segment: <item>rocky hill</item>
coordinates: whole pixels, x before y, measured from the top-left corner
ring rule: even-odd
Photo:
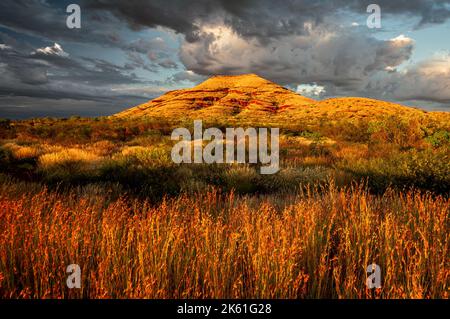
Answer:
[[[274,123],[315,122],[322,119],[330,121],[361,120],[370,120],[375,118],[394,115],[407,118],[428,118],[439,121],[450,122],[450,112],[429,112],[389,102],[365,98],[352,97],[327,99],[322,101],[317,101],[303,96],[254,74],[247,74],[235,76],[214,76],[191,89],[186,89],[171,91],[157,98],[114,115],[115,118],[134,119],[141,117],[147,117],[177,119],[195,119],[229,121],[237,120],[241,123]]]

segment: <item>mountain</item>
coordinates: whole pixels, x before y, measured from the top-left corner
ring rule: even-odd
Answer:
[[[215,76],[191,89],[178,90],[169,92],[160,97],[117,114],[116,117],[125,118],[139,116],[144,116],[202,118],[226,117],[249,118],[257,118],[261,116],[273,115],[283,110],[308,105],[315,102],[314,100],[304,97],[254,74],[235,76]]]
[[[325,118],[330,121],[335,121],[356,119],[369,120],[375,117],[395,115],[408,118],[415,117],[445,118],[449,119],[450,115],[446,112],[429,112],[389,102],[365,98],[352,97],[344,98],[334,98],[318,101],[303,96],[254,74],[247,74],[234,76],[214,76],[191,89],[186,89],[171,91],[159,97],[148,102],[126,110],[113,116],[117,118],[129,118],[146,117],[180,119],[186,118],[191,119],[237,120],[241,122],[256,123],[275,123],[310,122]]]

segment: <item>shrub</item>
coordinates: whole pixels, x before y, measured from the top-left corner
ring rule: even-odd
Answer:
[[[261,175],[257,182],[257,188],[260,192],[269,193],[285,193],[298,191],[301,186],[312,185],[317,185],[327,181],[332,174],[332,169],[321,167],[289,167],[280,170],[279,173],[271,175]]]
[[[132,162],[136,165],[147,167],[169,167],[173,165],[170,155],[170,147],[163,145],[158,145],[156,146],[147,147],[137,146],[127,146],[121,150],[121,154],[117,157],[123,156],[128,158]]]
[[[388,143],[397,145],[404,149],[420,146],[422,140],[424,136],[424,132],[418,120],[416,119],[412,119],[406,120],[398,116],[391,116],[379,121],[369,122],[368,132],[370,135],[369,143],[379,144]]]
[[[450,143],[450,132],[445,130],[439,130],[432,135],[427,137],[426,139],[428,143],[429,143],[434,147],[448,146]]]
[[[64,149],[60,151],[45,154],[39,157],[38,163],[40,172],[43,172],[48,179],[53,180],[74,181],[80,179],[88,179],[95,176],[102,160],[100,156],[82,149],[72,148]]]
[[[43,150],[42,149],[39,145],[20,145],[17,143],[7,143],[3,145],[3,148],[9,151],[10,155],[16,160],[34,159],[38,157],[42,154]]]
[[[225,171],[223,175],[223,180],[225,187],[229,190],[234,189],[238,193],[244,193],[242,194],[252,193],[257,191],[257,180],[260,178],[259,175],[254,168],[247,165],[241,165],[237,166],[233,166]]]
[[[435,151],[428,149],[423,151],[412,150],[408,152],[393,154],[391,158],[374,158],[366,160],[362,159],[350,162],[346,162],[343,166],[348,170],[352,172],[359,178],[368,178],[371,188],[378,192],[382,192],[391,185],[400,188],[415,186],[424,189],[446,194],[450,191],[450,158],[448,150],[441,150]]]
[[[4,169],[10,162],[12,156],[10,151],[2,146],[1,148],[0,146],[0,168]]]

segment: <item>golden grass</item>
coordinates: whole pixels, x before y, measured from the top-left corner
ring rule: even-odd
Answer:
[[[39,163],[41,168],[51,168],[51,167],[67,163],[80,163],[93,164],[99,161],[101,158],[97,155],[82,149],[74,148],[68,148],[60,151],[45,154],[39,157]]]
[[[345,144],[340,146],[338,150],[336,150],[335,155],[336,157],[349,160],[352,161],[363,158],[367,158],[369,154],[369,149],[368,145],[364,144],[359,144],[353,143],[355,144]]]
[[[213,190],[193,196],[182,195],[152,206],[145,202],[123,197],[111,202],[98,192],[91,191],[80,196],[75,193],[63,195],[45,190],[18,196],[7,185],[0,188],[0,294],[4,298],[273,298],[366,298],[371,296],[365,286],[365,267],[374,262],[382,267],[382,288],[376,291],[377,298],[448,298],[450,274],[448,265],[449,239],[449,201],[443,197],[411,191],[403,194],[388,191],[382,196],[371,195],[360,186],[338,190],[334,186],[289,197],[270,196],[263,200],[253,197],[238,197],[232,194],[223,195]],[[66,289],[66,266],[73,263],[80,264],[82,271],[82,289]]]
[[[164,145],[155,145],[146,147],[140,146],[126,146],[121,149],[120,153],[114,154],[112,158],[116,160],[124,159],[137,161],[140,165],[144,165],[146,167],[151,167],[169,165],[173,164],[170,157],[170,148],[168,145]]]
[[[83,176],[93,176],[98,173],[98,170],[102,165],[104,158],[91,151],[78,148],[61,148],[60,149],[44,154],[39,157],[37,171],[40,172],[45,173],[48,178],[57,180],[66,179],[70,177]]]
[[[19,160],[27,159],[36,158],[43,152],[42,148],[38,145],[19,145],[15,143],[11,142],[9,142],[2,145],[2,148],[9,151],[14,158],[14,159]]]
[[[110,141],[104,140],[100,141],[98,141],[90,145],[87,145],[86,150],[87,151],[91,153],[93,153],[99,156],[108,156],[113,154],[117,149],[118,148],[116,144]]]

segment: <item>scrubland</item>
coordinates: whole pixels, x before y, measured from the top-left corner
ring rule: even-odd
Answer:
[[[0,121],[0,294],[3,298],[368,298],[449,298],[449,252],[450,122],[431,117],[390,115],[324,122],[320,119],[304,124],[293,121],[288,124],[272,123],[263,117],[255,125],[261,127],[280,126],[280,172],[274,175],[260,175],[257,165],[228,164],[214,165],[199,164],[177,165],[172,162],[170,133],[178,126],[193,128],[190,120],[171,121],[162,119],[39,119],[23,121]],[[375,262],[382,267],[382,288],[371,292],[365,288],[365,267]],[[65,283],[65,266],[75,263],[82,267],[82,289],[69,290]],[[248,124],[211,121],[207,125],[221,128]]]

